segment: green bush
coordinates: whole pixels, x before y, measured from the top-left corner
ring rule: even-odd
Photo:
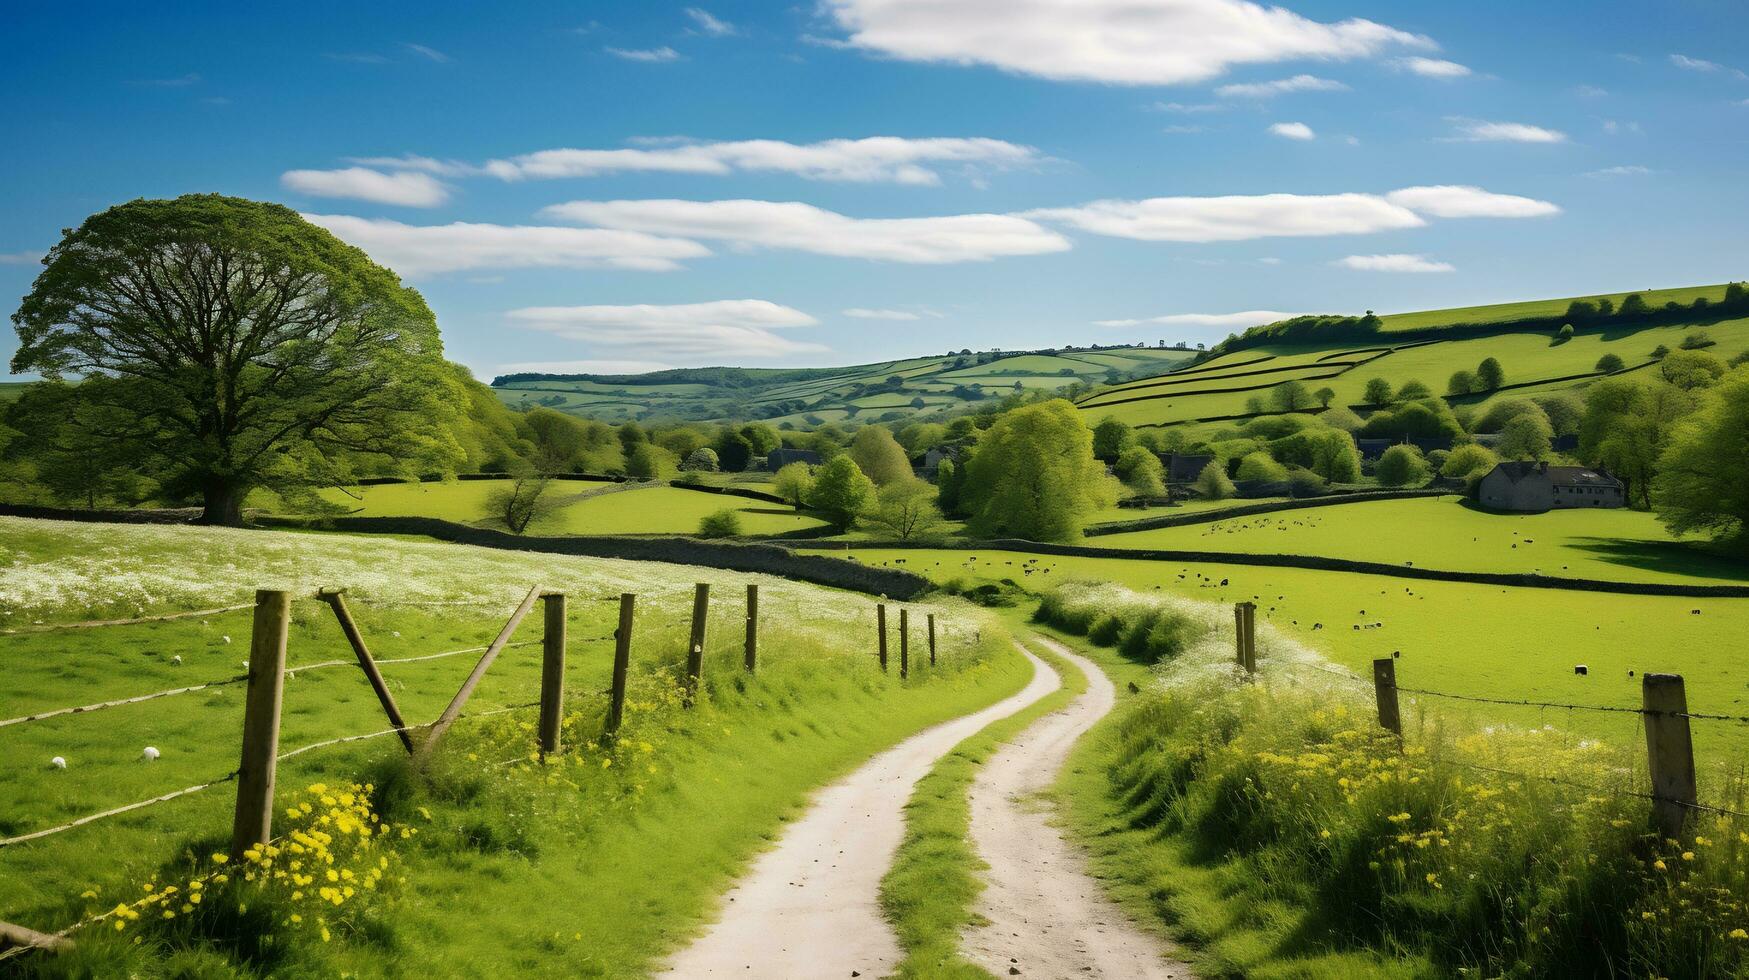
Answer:
[[[700,522],[698,536],[707,539],[739,536],[742,532],[741,524],[738,511],[731,508],[725,508],[705,516]]]
[[[1145,663],[1155,663],[1178,656],[1207,631],[1205,627],[1184,613],[1147,601],[1121,603],[1115,606],[1103,599],[1101,594],[1090,594],[1086,584],[1070,584],[1046,593],[1032,618],[1068,633],[1085,636],[1098,645],[1117,648],[1126,658]]]

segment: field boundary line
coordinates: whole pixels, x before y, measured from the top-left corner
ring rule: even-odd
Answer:
[[[1654,596],[1701,598],[1749,598],[1749,585],[1689,585],[1673,583],[1642,583],[1548,576],[1534,573],[1497,573],[1453,571],[1305,555],[1117,548],[1042,543],[1021,539],[993,539],[981,541],[781,541],[784,547],[797,550],[836,550],[845,552],[877,550],[1002,551],[1016,553],[1168,563],[1231,565],[1292,568],[1466,584]]]
[[[1091,525],[1082,532],[1085,538],[1215,522],[1232,518],[1252,516],[1276,512],[1384,500],[1413,499],[1461,495],[1455,490],[1435,489],[1424,490],[1361,491],[1323,496],[1236,506],[1186,514],[1163,514],[1157,517],[1108,522]]]

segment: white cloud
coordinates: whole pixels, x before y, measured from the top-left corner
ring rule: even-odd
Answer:
[[[1641,135],[1643,131],[1638,121],[1629,121],[1623,122],[1611,119],[1602,121],[1602,130],[1609,135],[1618,135],[1622,134]]]
[[[696,7],[688,7],[684,12],[694,23],[694,29],[699,33],[716,37],[732,36],[738,33],[735,26],[716,17],[704,9]]]
[[[765,300],[746,299],[671,305],[610,305],[531,307],[508,311],[507,318],[521,326],[601,347],[632,350],[642,355],[668,359],[765,358],[826,349],[818,344],[791,340],[774,331],[817,325],[817,319],[801,311]]]
[[[1067,251],[1071,246],[1068,240],[1020,215],[970,214],[918,218],[874,219],[854,218],[803,203],[750,200],[689,201],[681,200],[621,200],[617,201],[576,201],[548,207],[541,212],[545,217],[608,228],[692,238],[727,241],[744,248],[778,248],[830,255],[911,263],[940,264]]]
[[[349,198],[410,207],[432,207],[445,203],[448,198],[448,187],[426,173],[404,171],[390,174],[363,167],[353,167],[333,170],[291,170],[281,175],[281,183],[287,190],[319,197]]]
[[[1455,124],[1459,135],[1453,138],[1458,141],[1475,142],[1487,142],[1494,141],[1536,143],[1558,143],[1567,140],[1566,134],[1560,131],[1522,123],[1498,122],[1454,118],[1449,120]]]
[[[1455,267],[1448,263],[1431,260],[1422,254],[1391,254],[1359,255],[1348,256],[1336,263],[1353,270],[1405,273],[1439,273],[1455,271]]]
[[[1198,125],[1169,125],[1162,128],[1162,133],[1172,135],[1201,133],[1205,131],[1205,127]]]
[[[1284,122],[1272,124],[1268,130],[1272,134],[1289,139],[1303,141],[1309,141],[1315,139],[1315,133],[1308,125],[1301,122]]]
[[[1463,64],[1447,60],[1416,56],[1396,59],[1392,64],[1399,68],[1424,77],[1447,79],[1465,77],[1472,74],[1471,69]]]
[[[491,161],[472,170],[506,179],[571,178],[635,171],[726,175],[735,172],[786,172],[812,180],[854,182],[889,182],[917,185],[939,185],[941,176],[929,165],[946,164],[1001,168],[1032,165],[1042,160],[1035,148],[990,138],[909,138],[884,136],[855,139],[833,139],[803,145],[774,139],[700,143],[683,138],[664,140],[658,146],[626,149],[552,149]],[[466,165],[413,157],[430,166],[452,168]]]
[[[1052,79],[1141,85],[1194,83],[1218,76],[1237,64],[1263,64],[1295,59],[1341,60],[1368,57],[1395,46],[1434,47],[1429,39],[1360,18],[1322,24],[1285,9],[1239,0],[957,0],[951,4],[913,0],[825,0],[825,8],[854,47],[910,61],[989,65],[1013,72]]]
[[[1023,217],[1060,221],[1091,233],[1139,240],[1189,242],[1238,241],[1262,238],[1362,234],[1424,226],[1425,221],[1411,210],[1371,194],[1348,193],[1329,195],[1270,194],[1249,196],[1167,197],[1138,200],[1101,200],[1077,207],[1044,209],[1021,213]]]
[[[404,46],[409,50],[435,63],[443,64],[451,62],[452,58],[447,54],[434,48],[421,44],[407,42]]]
[[[1350,87],[1343,83],[1307,74],[1301,74],[1292,77],[1267,82],[1224,85],[1216,90],[1218,95],[1225,98],[1268,98],[1289,93],[1309,91],[1348,91]]]
[[[14,253],[0,253],[0,265],[33,265],[39,263],[43,257],[43,252],[16,252]]]
[[[681,55],[671,47],[664,46],[653,49],[625,49],[613,47],[604,48],[607,52],[624,60],[647,63],[668,63],[677,61],[681,59]]]
[[[1475,186],[1461,185],[1437,185],[1405,188],[1386,194],[1386,200],[1419,213],[1444,218],[1488,217],[1505,218],[1523,218],[1560,214],[1560,208],[1552,203],[1521,196],[1492,193]]]
[[[498,374],[536,373],[543,374],[602,374],[607,375],[638,374],[669,369],[675,365],[657,361],[622,359],[587,359],[583,360],[528,362],[517,362],[498,365]]]
[[[401,274],[411,276],[478,269],[554,267],[569,268],[608,268],[647,271],[664,271],[678,268],[678,260],[707,256],[711,251],[697,242],[617,230],[460,223],[436,226],[414,226],[391,220],[339,215],[306,214],[302,216],[370,254],[373,259]]]
[[[1209,103],[1189,104],[1177,102],[1157,102],[1148,107],[1156,111],[1186,114],[1195,114],[1225,111],[1229,106]]]
[[[852,318],[893,321],[915,321],[921,319],[920,314],[901,310],[858,308],[848,308],[841,311],[842,315]]]
[[[1648,167],[1640,165],[1620,165],[1589,171],[1583,175],[1587,177],[1601,178],[1650,175],[1656,171]]]
[[[1573,91],[1575,95],[1584,98],[1600,98],[1608,95],[1608,91],[1600,87],[1586,84],[1576,86]]]
[[[1669,55],[1671,63],[1678,67],[1692,71],[1707,73],[1721,73],[1729,75],[1740,80],[1749,78],[1744,71],[1707,60],[1695,58],[1676,53]]]
[[[1289,318],[1296,314],[1266,310],[1252,310],[1220,314],[1192,313],[1174,314],[1143,318],[1107,320],[1095,321],[1095,325],[1110,327],[1125,327],[1143,325],[1166,325],[1201,326],[1234,329],[1243,329]]]

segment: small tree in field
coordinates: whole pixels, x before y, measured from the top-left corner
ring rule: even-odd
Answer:
[[[813,476],[808,464],[801,462],[794,462],[781,467],[774,476],[773,481],[774,492],[798,510],[804,505],[813,485]]]
[[[1149,499],[1165,495],[1164,468],[1159,459],[1151,450],[1141,446],[1135,446],[1127,450],[1119,460],[1116,469],[1120,478],[1131,491],[1145,502]]]
[[[848,530],[867,508],[874,494],[874,484],[859,468],[850,455],[840,455],[823,464],[816,473],[807,501],[810,507],[821,512],[827,520],[841,531]]]
[[[1336,396],[1335,390],[1327,386],[1320,388],[1314,392],[1314,396],[1321,407],[1328,408]]]
[[[1071,403],[1056,399],[1005,412],[988,430],[965,468],[965,481],[960,500],[974,534],[987,537],[1010,535],[1038,541],[1064,541],[1077,539],[1092,512],[1115,501],[1114,487],[1092,452],[1092,435]]]
[[[1622,370],[1625,365],[1623,360],[1619,355],[1612,353],[1607,353],[1598,360],[1595,366],[1596,371],[1602,373],[1614,373]]]
[[[716,452],[708,447],[701,447],[691,451],[685,458],[680,467],[683,471],[696,472],[715,472],[718,468],[718,458]]]
[[[874,505],[864,516],[864,523],[888,533],[900,540],[935,537],[945,528],[945,522],[936,502],[936,490],[923,480],[911,479],[892,483],[878,488]]]
[[[1477,444],[1471,443],[1458,446],[1453,449],[1439,469],[1440,475],[1449,479],[1468,479],[1473,475],[1480,476],[1492,471],[1499,461],[1497,456],[1489,448]]]
[[[1107,416],[1093,428],[1093,453],[1095,457],[1108,462],[1117,461],[1135,442],[1135,436],[1130,426],[1118,419]]]
[[[636,444],[629,454],[627,462],[627,474],[633,478],[647,480],[665,480],[672,479],[676,473],[677,463],[673,453],[647,441]]]
[[[1503,367],[1495,357],[1486,357],[1478,366],[1476,373],[1478,385],[1478,390],[1487,391],[1497,390],[1506,382]]]
[[[1277,482],[1286,481],[1288,474],[1287,469],[1266,452],[1259,451],[1249,454],[1242,459],[1237,471],[1238,480],[1246,482]]]
[[[76,399],[131,421],[112,441],[173,496],[198,495],[205,523],[239,524],[245,497],[256,487],[283,492],[342,482],[362,463],[423,472],[447,469],[462,455],[453,433],[463,398],[443,357],[435,319],[421,297],[363,253],[282,206],[214,195],[190,195],[172,200],[135,200],[92,216],[49,251],[43,271],[13,317],[20,343],[11,363],[12,372],[77,377]]]
[[[1215,459],[1208,464],[1199,475],[1194,486],[1202,498],[1210,500],[1224,500],[1233,497],[1237,491],[1232,481],[1228,476],[1221,460]]]
[[[544,496],[551,480],[547,475],[531,470],[524,470],[490,492],[487,497],[486,505],[488,517],[501,521],[512,533],[521,535],[537,520],[552,510],[552,503]]]
[[[742,533],[740,517],[738,511],[732,508],[725,508],[707,515],[701,519],[697,537],[708,539],[735,537]]]
[[[1477,382],[1474,372],[1460,369],[1452,374],[1448,382],[1448,395],[1466,395],[1476,390]]]
[[[1414,446],[1405,444],[1389,447],[1381,457],[1376,467],[1376,475],[1381,485],[1395,487],[1418,486],[1426,482],[1429,476],[1429,468],[1420,450]]]
[[[1537,414],[1522,414],[1512,418],[1503,425],[1496,449],[1502,458],[1517,460],[1535,460],[1545,458],[1552,450],[1552,429],[1544,416]]]
[[[1270,393],[1273,406],[1283,412],[1297,411],[1310,407],[1313,402],[1313,395],[1304,383],[1296,380],[1290,380],[1281,383],[1272,388]]]
[[[889,430],[879,425],[870,425],[860,429],[850,444],[850,454],[860,470],[879,486],[912,478],[913,472],[908,456]]]
[[[1363,397],[1366,403],[1370,405],[1387,405],[1393,401],[1393,389],[1389,381],[1381,377],[1376,377],[1369,380],[1365,385]]]

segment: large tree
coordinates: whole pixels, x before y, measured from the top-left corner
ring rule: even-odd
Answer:
[[[850,446],[850,454],[860,470],[877,484],[883,486],[912,479],[914,475],[908,456],[889,430],[880,425],[869,425],[858,431]]]
[[[1040,541],[1065,541],[1077,539],[1092,512],[1115,501],[1115,491],[1092,450],[1092,434],[1069,402],[1057,399],[1016,409],[1001,416],[986,433],[967,466],[962,505],[970,515],[969,527],[978,537],[1015,536]]]
[[[1660,460],[1660,471],[1655,478],[1653,498],[1659,519],[1676,533],[1707,532],[1742,549],[1749,545],[1745,532],[1749,525],[1749,442],[1743,435],[1749,431],[1749,372],[1739,370],[1708,392],[1699,411],[1677,426]]]
[[[247,493],[259,487],[287,493],[345,480],[361,468],[446,469],[462,453],[453,433],[460,393],[443,360],[435,319],[419,294],[365,255],[285,207],[214,195],[193,195],[171,200],[136,200],[93,215],[52,249],[30,293],[12,318],[21,341],[11,370],[84,380],[73,388],[90,408],[131,420],[116,446],[139,454],[140,468],[172,496],[200,496],[207,523],[238,524]]]

